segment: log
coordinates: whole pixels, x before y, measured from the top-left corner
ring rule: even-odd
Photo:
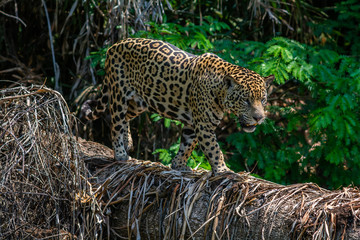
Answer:
[[[204,171],[196,171],[192,173],[182,173],[158,163],[133,159],[125,162],[113,162],[112,157],[112,150],[97,144],[97,147],[108,154],[101,161],[98,156],[93,157],[89,156],[85,160],[91,166],[97,179],[98,189],[102,189],[101,199],[108,210],[108,232],[112,237],[146,239],[282,239],[360,239],[360,230],[358,220],[360,216],[360,195],[358,189],[349,187],[334,191],[326,190],[312,183],[298,184],[284,186],[257,178],[245,172],[212,176],[210,172]]]

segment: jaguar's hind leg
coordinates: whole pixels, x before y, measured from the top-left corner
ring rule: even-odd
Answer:
[[[129,124],[127,120],[125,118],[127,110],[127,105],[120,105],[121,101],[126,103],[125,99],[124,102],[120,97],[120,101],[117,105],[111,98],[111,101],[110,108],[112,119],[112,131],[111,129],[112,135],[112,141],[114,152],[115,161],[116,160],[128,160],[129,158],[125,148],[125,140],[128,141],[127,136],[129,129]],[[118,94],[122,94],[119,91]]]
[[[136,96],[133,97],[133,98],[128,101],[128,107],[125,119],[127,122],[127,134],[125,134],[124,141],[125,149],[128,153],[133,147],[133,140],[132,140],[130,128],[129,123],[131,120],[139,115],[143,112],[147,110],[147,106],[145,102],[143,100]]]

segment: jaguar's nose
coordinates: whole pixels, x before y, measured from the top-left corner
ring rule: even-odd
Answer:
[[[255,115],[257,116],[253,116],[253,117],[256,122],[259,122],[265,117],[261,115]]]

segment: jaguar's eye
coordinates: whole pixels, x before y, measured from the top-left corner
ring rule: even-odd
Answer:
[[[248,99],[246,100],[245,101],[246,105],[250,106],[250,100]]]

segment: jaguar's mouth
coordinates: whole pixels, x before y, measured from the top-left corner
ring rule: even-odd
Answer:
[[[258,124],[256,123],[254,124],[241,124],[241,126],[243,130],[244,131],[248,133],[254,132],[256,128],[256,127]]]

